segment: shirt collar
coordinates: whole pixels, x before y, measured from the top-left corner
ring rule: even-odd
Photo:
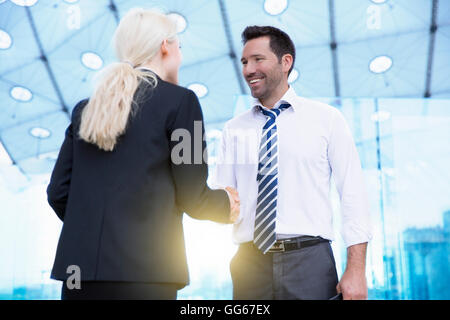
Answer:
[[[146,67],[142,67],[140,66],[135,68],[138,69],[149,71],[155,75],[158,79],[158,80],[162,80],[157,73],[150,69]]]
[[[296,107],[296,101],[297,95],[295,91],[292,86],[289,86],[289,88],[277,103],[275,103],[274,108],[278,108],[281,104],[285,103],[289,103],[294,111],[295,111]],[[258,99],[254,98],[252,102],[252,106],[254,111],[259,113],[258,107],[262,105]]]

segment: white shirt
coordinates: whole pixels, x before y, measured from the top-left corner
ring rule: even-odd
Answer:
[[[349,128],[340,110],[326,104],[297,96],[292,86],[274,107],[286,102],[292,105],[276,118],[278,138],[278,191],[276,221],[276,235],[302,235],[319,236],[334,241],[332,218],[333,213],[329,197],[330,187],[330,179],[332,174],[340,197],[342,221],[342,236],[346,246],[367,242],[371,239],[368,204],[362,169],[356,147]],[[215,184],[222,187],[231,186],[237,189],[241,202],[240,215],[233,227],[233,239],[235,243],[253,241],[254,225],[258,187],[256,178],[258,165],[258,153],[263,127],[267,119],[258,109],[259,101],[255,99],[251,109],[230,120],[224,125],[215,176]]]

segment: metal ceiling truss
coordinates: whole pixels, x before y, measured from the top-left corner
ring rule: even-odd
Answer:
[[[432,72],[434,53],[436,32],[438,28],[436,20],[438,13],[438,8],[439,0],[433,0],[432,4],[431,21],[429,32],[430,32],[429,38],[428,55],[427,67],[426,74],[425,87],[424,98],[428,98],[431,97],[431,84]]]

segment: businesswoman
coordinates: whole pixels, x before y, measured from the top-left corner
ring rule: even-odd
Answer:
[[[177,291],[189,283],[182,223],[183,211],[197,219],[206,219],[222,223],[230,223],[230,212],[234,214],[239,211],[237,196],[234,190],[210,190],[207,185],[207,165],[202,157],[206,147],[202,137],[194,137],[194,127],[203,124],[202,112],[197,97],[192,91],[176,85],[181,58],[175,23],[162,13],[140,9],[132,9],[123,17],[114,35],[115,50],[119,61],[106,67],[90,98],[79,102],[74,109],[47,191],[49,203],[63,223],[51,277],[63,281],[62,299],[175,299]],[[191,134],[192,141],[177,141],[178,134],[172,134],[178,129]],[[196,150],[194,138],[202,141],[202,150]],[[180,142],[189,147],[179,150]],[[201,152],[200,161],[195,156],[195,152]]]

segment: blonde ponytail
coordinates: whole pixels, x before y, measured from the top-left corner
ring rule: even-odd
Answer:
[[[116,145],[118,137],[125,132],[129,117],[133,113],[134,95],[140,83],[144,81],[152,87],[157,86],[157,79],[154,73],[146,69],[140,69],[138,66],[151,60],[158,53],[161,43],[166,39],[172,40],[176,35],[176,27],[175,22],[162,13],[153,10],[131,9],[122,19],[114,35],[115,50],[120,62],[113,63],[106,67],[100,74],[95,89],[82,113],[79,135],[84,141],[97,145],[101,150],[112,151]]]

